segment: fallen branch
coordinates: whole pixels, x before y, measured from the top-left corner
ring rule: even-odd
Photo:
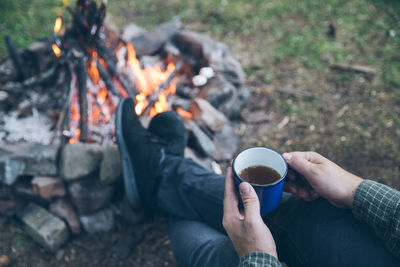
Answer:
[[[334,70],[346,72],[351,72],[360,73],[372,76],[376,74],[377,72],[378,71],[374,68],[369,66],[357,65],[352,65],[339,64],[335,64],[330,66],[330,68]]]

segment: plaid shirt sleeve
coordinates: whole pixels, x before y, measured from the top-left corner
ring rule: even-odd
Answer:
[[[264,252],[252,252],[247,254],[240,260],[239,267],[280,267],[282,266],[280,262],[276,258],[269,254]]]
[[[353,213],[355,217],[373,227],[379,237],[383,239],[387,247],[396,257],[400,259],[400,192],[382,184],[368,180],[364,180],[356,190],[353,205]]]

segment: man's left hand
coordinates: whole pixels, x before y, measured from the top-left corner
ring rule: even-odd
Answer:
[[[260,215],[260,206],[257,194],[251,185],[246,182],[242,182],[239,187],[240,194],[244,205],[244,212],[240,211],[238,207],[238,198],[235,191],[232,171],[229,167],[226,177],[225,183],[224,208],[223,225],[229,236],[240,258],[244,256],[248,253],[258,251],[267,253],[277,258],[276,246],[274,240],[270,231],[263,221]]]

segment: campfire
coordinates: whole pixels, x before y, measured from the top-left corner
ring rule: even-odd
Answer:
[[[131,23],[120,30],[112,23],[112,17],[106,14],[106,0],[98,4],[91,0],[78,0],[74,8],[66,7],[72,18],[60,16],[55,19],[53,35],[39,40],[23,50],[19,49],[9,36],[5,38],[10,56],[0,61],[0,215],[11,216],[16,214],[30,235],[46,248],[54,252],[66,241],[69,233],[78,234],[83,227],[88,233],[111,230],[115,216],[125,214],[116,212],[125,202],[114,204],[114,209],[110,208],[110,203],[121,179],[121,164],[118,150],[115,144],[114,125],[116,108],[122,98],[131,97],[135,102],[134,112],[139,116],[145,126],[155,114],[174,109],[184,120],[189,136],[185,157],[190,157],[205,167],[220,172],[219,163],[231,161],[239,143],[235,126],[241,110],[249,98],[249,92],[244,85],[244,74],[240,65],[224,44],[215,41],[203,34],[181,28],[179,18],[174,18],[149,31]],[[41,214],[42,221],[35,219],[36,214]]]

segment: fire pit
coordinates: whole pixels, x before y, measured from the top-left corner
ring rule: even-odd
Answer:
[[[235,130],[235,119],[249,98],[249,93],[244,84],[244,74],[239,63],[231,54],[226,46],[198,32],[182,29],[178,17],[149,31],[130,23],[120,31],[112,22],[111,16],[107,15],[105,2],[99,5],[90,0],[78,0],[75,9],[68,8],[71,18],[69,22],[61,16],[56,18],[53,36],[36,42],[22,52],[8,36],[6,41],[10,56],[0,62],[0,216],[5,218],[16,215],[32,237],[50,251],[56,251],[67,239],[70,233],[77,234],[84,228],[89,233],[110,230],[124,200],[114,197],[120,195],[121,167],[118,151],[115,145],[114,125],[116,108],[121,98],[130,97],[135,100],[135,111],[145,125],[158,113],[174,109],[184,120],[190,136],[185,154],[206,167],[220,172],[218,163],[229,161],[236,151],[238,140]]]

